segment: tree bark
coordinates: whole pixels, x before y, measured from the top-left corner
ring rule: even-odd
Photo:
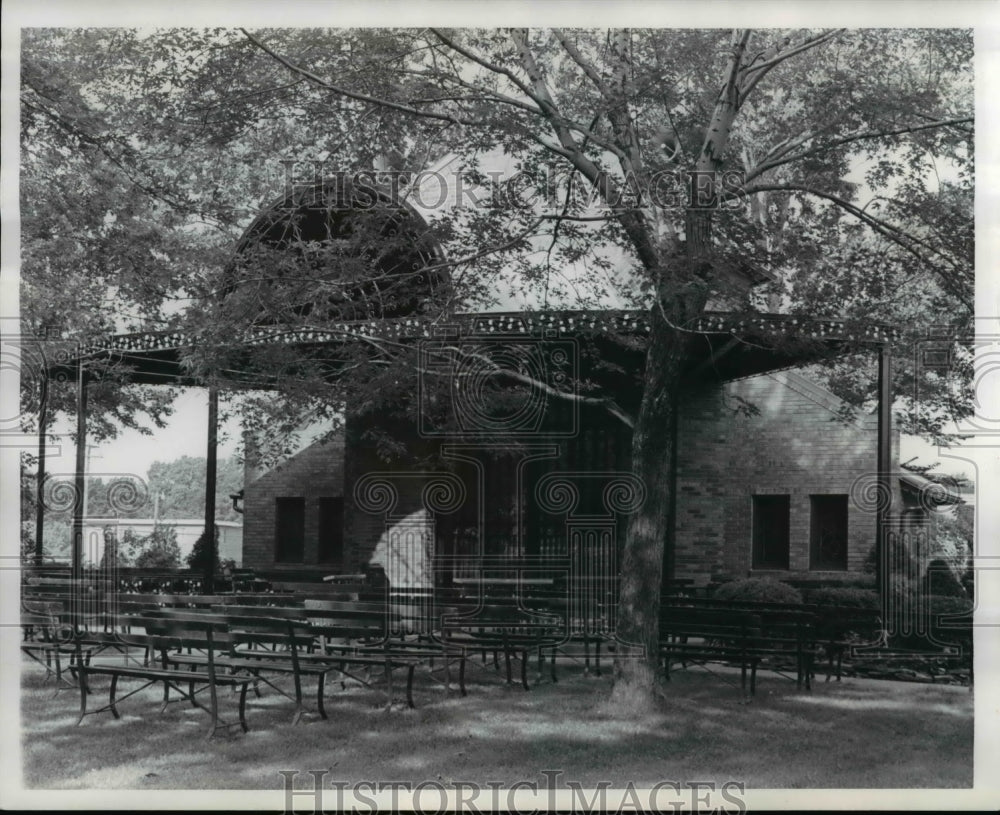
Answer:
[[[616,656],[611,704],[619,713],[641,714],[655,704],[658,684],[659,611],[665,547],[673,547],[673,513],[675,438],[673,431],[683,373],[694,335],[682,328],[701,313],[707,300],[707,288],[701,284],[693,261],[687,258],[678,265],[689,267],[664,276],[659,303],[651,309],[651,336],[645,364],[644,391],[632,439],[632,471],[645,485],[646,501],[629,519],[622,557],[617,640],[633,645],[633,654]]]

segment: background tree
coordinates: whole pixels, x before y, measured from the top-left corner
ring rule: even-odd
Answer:
[[[146,511],[147,517],[152,514],[154,502],[158,500],[159,518],[199,518],[204,516],[205,498],[204,482],[206,462],[204,458],[184,456],[169,462],[154,462],[148,470],[147,477],[150,499]],[[240,515],[233,510],[230,495],[237,493],[243,486],[243,465],[236,457],[218,461],[216,487],[216,520],[240,520]]]

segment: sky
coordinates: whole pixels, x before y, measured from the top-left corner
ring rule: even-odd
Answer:
[[[157,461],[169,462],[187,456],[205,458],[207,448],[207,390],[199,388],[183,389],[175,404],[175,410],[166,429],[153,429],[153,435],[148,436],[135,431],[125,431],[117,439],[93,445],[90,451],[90,471],[93,475],[108,474],[133,474],[145,477],[151,464]],[[69,431],[69,424],[63,419],[54,429],[60,454],[53,457],[54,450],[47,454],[47,470],[51,473],[72,473],[75,465],[75,450],[70,437],[61,435]],[[234,456],[240,432],[237,421],[220,428],[228,437],[218,445],[219,459]]]

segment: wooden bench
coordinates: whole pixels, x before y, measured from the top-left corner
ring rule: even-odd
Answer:
[[[292,599],[299,601],[307,598],[323,600],[338,601],[385,602],[388,597],[388,586],[362,582],[308,582],[275,580],[272,585],[276,593],[292,594]]]
[[[672,662],[679,661],[686,667],[688,662],[703,664],[707,662],[737,663],[741,670],[741,690],[746,698],[748,673],[750,678],[749,695],[753,695],[756,688],[756,672],[760,657],[756,652],[761,630],[761,621],[758,615],[739,610],[694,608],[690,606],[661,606],[659,642],[659,655],[668,680],[670,676]]]
[[[153,684],[162,683],[164,692],[161,714],[170,702],[169,691],[173,690],[193,705],[209,713],[212,724],[205,737],[209,738],[238,725],[245,733],[248,729],[245,716],[246,694],[248,686],[254,681],[254,675],[216,665],[217,658],[231,651],[232,640],[226,623],[209,617],[171,619],[161,616],[143,615],[128,621],[130,625],[142,628],[145,634],[130,634],[132,642],[143,645],[159,655],[158,664],[138,665],[121,662],[96,662],[79,657],[77,666],[81,699],[81,710],[77,725],[87,716],[110,710],[116,719],[120,718],[117,704]],[[100,675],[111,676],[108,704],[94,710],[88,710],[89,678]],[[239,721],[226,721],[219,714],[218,687],[239,689]],[[168,656],[171,652],[184,648],[201,651],[205,656],[204,671],[179,669]],[[121,679],[140,680],[143,684],[117,699],[117,687]],[[209,691],[210,705],[206,708],[196,697],[197,687]]]
[[[559,621],[564,633],[561,641],[553,643],[551,650],[551,679],[556,682],[556,656],[562,656],[578,662],[580,657],[579,649],[582,645],[582,657],[585,676],[590,674],[592,665],[596,676],[602,676],[601,659],[602,648],[608,645],[613,639],[610,621],[610,606],[608,601],[591,597],[585,603],[581,598],[568,595],[565,589],[558,593],[533,593],[523,601],[529,608],[554,615]]]
[[[661,621],[664,616],[664,609],[677,614],[679,609],[689,609],[726,614],[751,613],[759,619],[760,627],[749,644],[752,655],[757,658],[757,668],[763,663],[780,674],[784,671],[783,661],[794,662],[796,687],[810,689],[814,662],[818,647],[818,620],[815,607],[801,604],[789,603],[765,603],[750,601],[732,601],[703,598],[664,598],[661,608]]]
[[[841,681],[843,657],[853,648],[886,648],[886,636],[880,610],[851,607],[821,606],[816,608],[817,616],[817,640],[827,657],[827,672],[825,681],[829,682],[832,675],[836,676],[837,682]]]
[[[377,648],[384,640],[385,628],[363,612],[348,613],[319,608],[290,607],[218,606],[214,610],[217,614],[225,615],[233,626],[237,625],[233,615],[239,615],[237,631],[245,648],[234,653],[233,658],[261,660],[259,670],[274,670],[292,673],[295,677],[297,705],[301,711],[301,676],[317,676],[317,707],[322,718],[327,718],[323,705],[325,678],[330,672],[339,675],[343,684],[345,679],[353,679],[367,686],[373,685],[369,678],[360,677],[358,669],[382,668],[386,680],[387,710],[394,700],[393,672],[401,668],[407,672],[406,687],[407,706],[414,707],[412,691],[415,661],[389,649]],[[261,626],[272,626],[272,637],[263,639],[254,628],[254,619]],[[250,669],[251,665],[241,663],[242,667]],[[330,639],[339,640],[335,645],[330,643]]]
[[[537,651],[541,669],[543,649],[553,648],[565,640],[565,620],[558,615],[542,610],[525,609],[517,600],[490,599],[477,604],[452,606],[442,617],[442,639],[447,647],[481,652],[485,665],[487,652],[493,652],[494,667],[499,668],[498,659],[500,652],[504,655],[507,685],[513,684],[512,661],[517,658],[521,663],[520,678],[524,690],[530,690],[527,675],[529,653]]]
[[[215,655],[214,662],[217,668],[246,672],[253,676],[255,694],[260,695],[258,684],[262,682],[295,704],[292,724],[298,723],[308,710],[303,701],[303,679],[311,676],[317,679],[316,707],[321,719],[328,719],[323,703],[326,666],[305,664],[300,657],[312,650],[314,639],[307,623],[297,614],[281,614],[286,610],[255,606],[234,609],[229,606],[217,606],[210,611],[168,609],[155,612],[153,616],[169,620],[213,619],[227,626],[231,646],[226,653]],[[179,649],[166,654],[169,663],[189,669],[207,666],[208,654],[185,652]],[[292,678],[294,690],[290,694],[269,678],[270,674],[288,675]]]
[[[74,643],[72,627],[61,621],[64,610],[63,603],[35,601],[31,603],[21,612],[22,641],[20,645],[21,652],[46,669],[46,679],[55,678],[57,692],[64,685],[71,688],[76,687],[63,677],[63,657],[67,660],[67,668],[75,669],[74,656],[77,650]]]

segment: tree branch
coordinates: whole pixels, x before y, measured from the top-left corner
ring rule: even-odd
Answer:
[[[739,87],[741,97],[746,98],[767,73],[786,60],[805,51],[817,47],[838,35],[847,29],[836,29],[808,39],[786,51],[780,51],[787,41],[775,43],[772,48],[756,57],[747,65]],[[765,56],[763,63],[755,64],[756,60]]]
[[[853,134],[830,141],[794,155],[787,155],[790,150],[813,139],[818,134],[806,134],[791,142],[782,143],[777,154],[773,151],[756,167],[745,175],[745,181],[749,181],[776,167],[828,151],[840,146],[858,141],[897,136],[942,127],[946,127],[975,121],[973,116],[932,122],[927,124],[907,126],[893,130],[879,131],[869,131]]]
[[[439,40],[450,48],[461,54],[471,61],[492,72],[506,77],[520,90],[539,105],[540,110],[545,108],[542,102],[524,82],[511,71],[503,66],[491,62],[453,40],[438,29],[431,29],[431,31]]]
[[[936,247],[896,226],[865,212],[862,208],[836,195],[801,184],[764,184],[744,188],[746,194],[769,191],[788,192],[800,192],[830,201],[912,255],[934,272],[943,286],[967,308],[973,312],[974,305],[961,281],[955,281],[920,251],[917,247],[921,247],[942,258],[959,272],[955,263]]]
[[[250,42],[291,71],[303,77],[318,86],[345,97],[391,109],[419,117],[449,122],[453,124],[476,127],[482,126],[486,123],[476,120],[462,118],[449,114],[423,110],[404,104],[356,92],[334,84],[295,64],[271,49],[245,29],[239,28]]]
[[[616,418],[629,428],[634,430],[636,418],[625,412],[612,397],[589,397],[581,394],[561,391],[542,381],[535,378],[510,369],[502,367],[485,355],[466,351],[454,346],[446,346],[442,350],[451,352],[467,360],[476,360],[487,365],[497,374],[539,390],[547,395],[566,401],[603,408],[612,416]]]

